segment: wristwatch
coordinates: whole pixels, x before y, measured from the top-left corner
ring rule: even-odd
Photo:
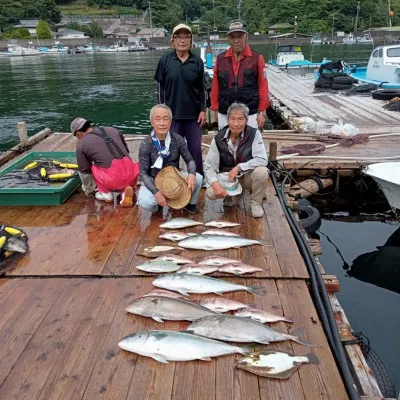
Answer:
[[[258,111],[257,114],[262,115],[265,119],[267,117],[266,112],[267,111]]]

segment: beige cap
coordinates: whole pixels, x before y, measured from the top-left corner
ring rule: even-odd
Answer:
[[[189,31],[192,35],[192,31],[190,27],[182,23],[180,24],[179,24],[173,28],[172,35],[173,36],[176,32],[180,30],[184,30]]]
[[[92,121],[89,121],[81,117],[77,117],[71,122],[71,126],[70,127],[71,131],[75,136],[76,131],[80,130],[84,126],[86,122],[92,123]]]

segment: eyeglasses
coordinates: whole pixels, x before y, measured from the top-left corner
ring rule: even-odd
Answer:
[[[193,37],[190,35],[176,35],[175,34],[174,39],[187,40],[189,40]]]

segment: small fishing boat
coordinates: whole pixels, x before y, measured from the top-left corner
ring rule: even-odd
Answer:
[[[21,56],[30,56],[39,55],[42,53],[41,52],[33,47],[25,47],[15,44],[8,44],[7,47],[7,51],[3,52],[0,52],[0,56],[8,57]]]
[[[398,161],[396,162],[390,162],[378,163],[369,165],[363,169],[363,173],[373,178],[379,186],[387,199],[389,204],[392,208],[400,210],[400,162]]]
[[[311,68],[313,69],[319,67],[322,63],[314,63],[309,61],[305,59],[300,46],[294,45],[286,45],[282,46],[279,46],[278,49],[276,60],[269,60],[268,63],[283,69],[289,69],[294,68],[298,69],[303,68]]]
[[[322,44],[322,40],[320,35],[316,35],[312,36],[310,43],[312,45],[320,45]]]
[[[400,45],[389,45],[385,46],[380,46],[374,49],[371,53],[367,67],[353,67],[349,72],[349,74],[362,83],[371,83],[379,86],[385,89],[400,89]]]

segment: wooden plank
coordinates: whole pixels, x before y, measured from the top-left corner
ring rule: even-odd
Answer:
[[[30,341],[32,336],[42,322],[49,310],[53,306],[54,300],[62,293],[63,288],[60,282],[45,282],[37,280],[29,282],[18,279],[14,280],[3,280],[2,290],[12,294],[6,298],[8,303],[0,308],[3,310],[0,328],[0,356],[2,368],[0,368],[0,386],[2,384],[18,362],[19,358],[26,348],[30,348]],[[5,399],[10,397],[0,397]]]
[[[104,343],[117,310],[123,309],[120,282],[116,280],[91,281],[91,285],[94,289],[93,293],[90,297],[84,311],[79,318],[57,362],[40,393],[39,399],[45,400],[50,399],[65,399],[66,397],[80,399],[83,397],[88,381],[92,373],[100,354],[98,350]]]
[[[0,398],[11,399],[9,398],[30,399],[37,398],[44,384],[54,367],[67,342],[69,337],[75,326],[94,288],[94,285],[90,285],[88,281],[81,280],[74,283],[74,287],[64,291],[61,296],[56,297],[52,297],[53,306],[37,330],[20,356],[17,363],[4,381],[0,388]]]
[[[328,345],[317,314],[311,299],[305,282],[301,280],[277,280],[277,286],[285,315],[292,315],[295,321],[293,328],[300,327],[304,329],[304,339],[312,343],[315,347],[308,349],[304,346],[294,343],[293,348],[296,354],[304,354],[309,351],[313,351],[320,361],[320,365],[313,365],[306,369],[300,368],[299,373],[306,399],[325,398],[338,400],[341,399],[348,399],[343,383]]]
[[[287,277],[308,278],[309,276],[302,258],[298,250],[297,245],[291,233],[290,228],[283,213],[281,206],[271,183],[267,186],[268,199],[264,201],[264,208],[272,236],[275,249],[282,272],[282,276]]]

